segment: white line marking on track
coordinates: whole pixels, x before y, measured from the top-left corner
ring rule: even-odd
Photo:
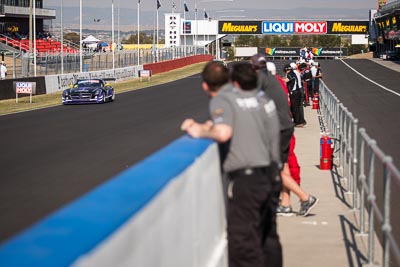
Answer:
[[[360,76],[374,84],[389,92],[390,92],[398,96],[400,96],[400,93],[394,91],[374,81],[370,79],[356,70],[348,64],[341,59],[340,60],[341,62]]]

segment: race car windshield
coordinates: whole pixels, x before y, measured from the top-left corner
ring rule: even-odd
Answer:
[[[85,81],[79,81],[78,84],[78,88],[89,87],[99,87],[101,85],[100,81],[94,80],[87,80]]]

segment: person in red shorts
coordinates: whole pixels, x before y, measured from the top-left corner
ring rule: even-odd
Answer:
[[[289,154],[288,159],[288,163],[291,176],[295,181],[299,186],[301,181],[300,174],[300,167],[298,162],[297,157],[294,151],[296,138],[295,140],[295,135],[293,135],[291,140],[290,143]]]
[[[300,174],[300,167],[298,162],[297,157],[294,151],[295,145],[295,136],[293,133],[290,143],[288,161],[289,168],[291,176],[296,182],[299,186],[301,181]],[[276,69],[275,64],[271,62],[267,62],[266,67],[269,72],[276,77],[281,85],[282,89],[283,89],[287,96],[288,103],[289,107],[291,105],[288,90],[286,86],[286,84],[280,76],[276,74]]]

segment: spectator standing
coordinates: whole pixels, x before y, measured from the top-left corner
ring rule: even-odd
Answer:
[[[1,80],[4,80],[6,78],[7,72],[6,63],[5,65],[4,61],[2,61],[0,67],[0,76]]]
[[[223,171],[227,173],[229,181],[227,193],[228,197],[228,250],[230,267],[249,267],[282,266],[282,253],[278,235],[276,229],[276,220],[275,213],[278,203],[279,191],[274,193],[273,188],[280,188],[275,184],[281,184],[279,173],[280,164],[279,141],[279,121],[274,102],[258,94],[257,85],[257,74],[250,64],[241,62],[233,65],[230,76],[231,84],[222,85],[227,81],[228,71],[220,62],[213,61],[207,64],[202,73],[203,80],[202,87],[211,98],[210,103],[210,112],[213,122],[198,123],[191,119],[186,119],[180,128],[193,137],[201,137],[214,139],[225,147],[226,154],[222,163]]]
[[[300,167],[298,163],[297,157],[294,151],[295,145],[295,136],[293,133],[290,143],[288,158],[289,171],[290,171],[291,178],[295,180],[298,185],[300,185],[301,180],[300,175]],[[269,73],[275,76],[284,92],[287,99],[287,103],[289,108],[291,107],[291,104],[289,96],[289,92],[287,88],[286,84],[284,81],[277,73],[275,64],[271,62],[267,62],[266,67]],[[284,179],[284,177],[281,172],[282,179]],[[292,119],[292,114],[291,117]]]
[[[299,63],[299,65],[293,62],[289,64],[292,67],[293,71],[296,75],[297,81],[297,86],[301,94],[301,107],[299,108],[299,112],[300,112],[303,119],[303,125],[296,125],[296,127],[302,127],[306,125],[306,122],[304,118],[304,111],[303,107],[305,99],[305,93],[303,85],[302,77],[301,75],[302,67]]]
[[[311,47],[307,50],[309,50],[307,57],[307,61],[309,61],[313,60],[314,56],[312,52],[312,48]]]
[[[310,64],[306,63],[302,63],[301,65],[302,77],[303,80],[305,85],[304,88],[305,92],[307,90],[306,98],[304,102],[304,106],[310,106],[310,97],[312,100],[313,96],[312,79],[312,75],[310,67]]]
[[[300,51],[300,58],[305,60],[306,59],[306,55],[307,53],[306,48],[302,48]]]
[[[301,87],[299,87],[299,83],[301,83],[301,79],[298,79],[292,67],[288,64],[284,65],[284,70],[287,76],[283,79],[286,83],[289,93],[289,95],[291,103],[291,109],[295,126],[296,127],[303,127],[306,123],[305,119],[304,118],[304,113],[302,103],[302,96]]]
[[[312,65],[313,65],[311,69],[312,76],[312,80],[313,94],[319,94],[319,86],[320,80],[322,77],[322,71],[320,67],[320,64],[316,62],[313,62]]]

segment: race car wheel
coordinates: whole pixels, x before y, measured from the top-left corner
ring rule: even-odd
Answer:
[[[113,92],[111,99],[111,101],[114,101],[115,99],[115,93]]]
[[[102,94],[103,98],[102,99],[102,103],[105,103],[106,101],[106,94],[104,91]]]

